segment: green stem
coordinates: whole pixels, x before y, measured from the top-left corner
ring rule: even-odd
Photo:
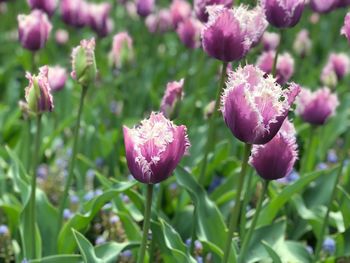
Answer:
[[[37,258],[36,257],[36,241],[35,237],[36,233],[36,206],[35,202],[36,198],[36,172],[39,158],[38,157],[40,149],[41,124],[41,114],[38,114],[36,118],[36,127],[35,146],[33,154],[33,171],[31,183],[30,207],[30,234],[33,238],[33,241],[31,242],[32,258],[33,259]]]
[[[243,186],[245,176],[248,164],[248,161],[251,149],[251,145],[249,144],[245,144],[245,149],[242,164],[241,171],[239,179],[238,186],[236,193],[235,202],[234,208],[232,210],[228,234],[224,254],[223,263],[227,263],[228,262],[231,249],[231,246],[233,235],[237,227],[238,220],[240,212],[241,206],[241,194]]]
[[[340,180],[340,178],[342,174],[347,154],[348,145],[350,133],[346,135],[346,136],[344,144],[344,151],[342,155],[341,163],[335,180],[331,195],[327,208],[326,214],[323,220],[323,221],[319,236],[317,240],[317,246],[316,244],[315,254],[313,262],[317,262],[319,258],[322,245],[327,225],[328,225],[329,215],[331,211],[332,202],[336,197],[337,190],[337,186]]]
[[[88,87],[83,85],[82,89],[80,101],[76,123],[75,129],[74,132],[74,138],[72,154],[71,159],[69,166],[68,176],[66,182],[64,190],[59,209],[59,215],[57,227],[59,232],[59,230],[63,221],[63,212],[68,195],[69,190],[73,180],[74,174],[74,170],[76,158],[80,126],[80,122],[83,109],[85,95],[86,95]]]
[[[146,250],[148,237],[148,233],[150,225],[151,209],[152,204],[153,188],[153,184],[148,184],[147,187],[147,193],[145,211],[144,218],[143,231],[143,235],[137,263],[144,263],[144,258]]]
[[[244,195],[242,207],[244,208],[248,206],[249,198],[251,194],[251,186],[252,182],[253,174],[254,173],[250,172],[248,174],[248,179],[246,185],[246,190]],[[243,240],[245,234],[246,218],[246,213],[244,210],[241,214],[240,223],[240,238]]]
[[[273,76],[276,77],[277,64],[278,58],[281,48],[283,37],[283,29],[281,29],[280,32],[280,42],[276,50],[276,51],[273,64],[272,71],[271,71]]]
[[[255,213],[250,227],[244,239],[243,238],[243,243],[241,249],[238,262],[244,262],[248,248],[250,240],[251,240],[252,234],[255,229],[256,225],[261,209],[263,200],[268,188],[269,182],[268,180],[264,180],[263,183],[263,191],[260,196],[258,201]]]
[[[315,146],[316,139],[315,141],[316,137],[317,127],[315,126],[310,126],[310,131],[308,140],[307,144],[306,153],[306,158],[303,159],[301,170],[301,174],[304,174],[305,172],[309,172],[313,169],[315,160],[315,150],[316,144]]]

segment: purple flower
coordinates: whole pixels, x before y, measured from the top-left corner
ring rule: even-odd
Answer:
[[[331,53],[325,66],[322,72],[322,75],[329,71],[333,71],[336,75],[337,79],[340,80],[346,75],[349,73],[350,69],[350,60],[348,56],[344,53]]]
[[[9,234],[9,230],[7,226],[5,225],[0,225],[0,236],[4,236]]]
[[[208,7],[209,16],[209,20],[202,31],[202,42],[204,51],[210,56],[223,61],[228,62],[239,60],[245,56],[252,46],[258,43],[267,26],[267,22],[265,18],[262,10],[259,6],[249,11],[246,6],[240,5],[239,7],[232,9],[228,9],[221,6],[212,6]]]
[[[125,126],[123,129],[127,163],[130,171],[134,178],[143,183],[154,184],[162,181],[169,177],[183,156],[187,151],[190,145],[187,135],[187,130],[185,126],[177,126],[172,122],[165,118],[162,113],[156,113],[152,112],[149,119],[143,120],[140,125],[134,128],[130,129]]]
[[[336,243],[334,239],[330,237],[327,237],[323,242],[322,247],[324,251],[330,254],[333,254],[335,251],[336,247]]]
[[[65,68],[59,66],[55,66],[53,67],[49,67],[48,76],[48,80],[52,91],[60,91],[65,85],[67,78],[67,73]]]
[[[55,0],[27,0],[27,2],[29,5],[31,9],[39,9],[43,11],[49,15],[50,16],[52,16],[55,10],[57,5],[57,1]]]
[[[301,57],[304,57],[309,54],[312,46],[312,44],[311,40],[309,36],[309,31],[305,29],[302,29],[296,36],[295,40],[293,44],[293,48],[296,54],[297,54]]]
[[[286,89],[282,89],[280,85],[276,83],[274,78],[270,75],[265,76],[264,72],[252,65],[248,65],[243,68],[239,67],[235,72],[230,72],[228,82],[221,98],[221,109],[224,119],[234,136],[245,143],[254,144],[264,144],[271,140],[277,133],[288,114],[289,110],[301,88],[297,84],[293,83]]]
[[[193,18],[186,18],[185,20],[178,24],[177,30],[176,30],[179,37],[181,41],[186,47],[191,49],[198,48],[200,45],[200,34],[202,29],[202,25],[197,19]]]
[[[146,17],[151,14],[154,8],[155,2],[154,0],[137,0],[136,4],[137,12],[141,17]]]
[[[101,245],[107,242],[106,238],[103,236],[98,236],[95,241],[95,245]]]
[[[167,85],[166,90],[161,102],[160,110],[163,114],[165,117],[170,118],[171,116],[175,111],[178,104],[183,98],[184,94],[183,91],[184,79],[179,80],[181,81],[177,81],[169,82]]]
[[[89,9],[88,4],[83,0],[61,0],[60,5],[61,16],[63,21],[67,24],[76,27],[82,27],[88,25],[88,21]]]
[[[73,217],[73,213],[68,209],[66,209],[68,208],[64,209],[63,213],[63,217],[66,221],[67,220]]]
[[[270,32],[265,32],[262,37],[261,41],[263,45],[263,47],[265,51],[276,50],[280,42],[280,36],[278,33]]]
[[[233,0],[194,0],[194,10],[196,15],[198,19],[204,23],[206,23],[208,20],[209,14],[208,16],[207,8],[208,6],[215,5],[221,5],[227,8],[228,8],[232,7],[233,3]]]
[[[156,13],[148,16],[145,21],[147,27],[150,33],[164,33],[168,31],[173,28],[170,12],[168,9],[161,9]]]
[[[52,26],[46,14],[39,10],[34,10],[28,15],[18,15],[17,19],[18,21],[18,30],[19,40],[23,48],[25,48],[31,51],[36,51],[44,47],[49,37],[50,31],[51,33]]]
[[[129,34],[126,32],[120,32],[113,37],[113,40],[112,49],[109,56],[114,65],[118,68],[122,67],[123,63],[127,63],[132,61],[134,56],[133,53],[133,41]]]
[[[318,164],[316,168],[318,169],[316,170],[324,170],[328,168],[328,165],[325,163],[322,162]]]
[[[261,3],[265,11],[266,17],[270,24],[278,28],[282,28],[293,27],[298,23],[301,17],[305,4],[305,0],[261,0]]]
[[[111,216],[109,220],[110,224],[115,224],[120,221],[120,218],[116,215],[112,215],[114,216]]]
[[[328,119],[330,117],[335,114],[336,109],[339,104],[338,99],[336,94],[332,94],[329,88],[325,87],[317,90],[315,92],[311,92],[310,90],[303,88],[297,100],[297,104],[296,113],[301,116],[304,121],[314,125],[323,125]]]
[[[107,36],[110,31],[111,31],[113,26],[112,24],[112,20],[109,19],[109,15],[111,8],[111,7],[110,3],[101,3],[97,4],[91,3],[88,6],[88,23],[91,28],[97,33],[99,37],[103,37]]]
[[[335,150],[332,149],[328,151],[327,156],[327,161],[331,163],[336,163],[338,162],[338,158],[337,154]]]
[[[283,124],[280,130],[272,140],[267,143],[263,145],[254,145],[252,149],[252,153],[250,157],[249,162],[256,170],[259,176],[260,176],[266,180],[275,180],[284,177],[290,173],[293,167],[298,155],[294,126],[286,119]]]
[[[345,16],[344,23],[344,24],[342,28],[341,29],[341,34],[346,36],[347,39],[350,44],[350,12]]]
[[[337,3],[338,3],[338,0],[310,0],[310,6],[312,9],[314,11],[318,13],[326,13],[331,11],[335,8]]]
[[[55,34],[55,39],[58,44],[63,45],[67,43],[69,39],[69,35],[67,31],[63,29],[58,29]]]
[[[183,0],[173,0],[171,5],[170,6],[170,12],[174,28],[177,28],[178,24],[185,20],[186,19],[190,18],[191,14],[191,6],[187,1]]]

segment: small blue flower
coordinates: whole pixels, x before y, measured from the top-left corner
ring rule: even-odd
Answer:
[[[64,208],[63,215],[64,219],[66,220],[70,219],[73,215],[73,214],[70,210],[66,208],[65,210]]]
[[[88,169],[86,173],[86,176],[88,180],[93,180],[95,176],[95,173],[93,169]]]
[[[105,237],[101,236],[98,236],[95,241],[96,246],[97,245],[100,245],[106,243],[106,241]]]
[[[0,236],[7,235],[9,232],[9,230],[7,226],[5,225],[0,225]]]
[[[334,253],[336,248],[336,244],[334,239],[330,237],[328,237],[323,241],[323,245],[322,246],[324,251],[330,254],[333,254]]]
[[[104,159],[102,157],[98,157],[95,161],[95,165],[99,168],[102,168],[104,164]]]
[[[318,170],[324,170],[328,168],[328,165],[325,163],[322,162],[318,164],[317,167]]]
[[[46,179],[49,173],[49,170],[47,165],[45,164],[41,164],[37,169],[36,174],[37,172],[37,177],[39,178]]]
[[[117,215],[113,215],[113,217],[112,215],[109,221],[111,224],[114,224],[120,221],[120,219]]]
[[[29,261],[28,260],[24,258],[21,262],[22,263],[29,263]]]
[[[195,248],[195,250],[202,250],[203,248],[202,243],[198,240],[196,240],[194,244]]]
[[[196,259],[197,263],[203,263],[204,262],[202,257],[201,256],[197,256]]]
[[[209,194],[210,193],[214,191],[218,186],[220,186],[223,180],[223,178],[218,176],[215,176],[212,181],[208,189]]]
[[[329,150],[327,156],[327,161],[331,163],[336,163],[338,161],[338,157],[336,151],[332,149],[333,150]]]
[[[191,238],[188,238],[188,240],[187,238],[185,242],[188,247],[192,246],[191,245]]]
[[[95,196],[99,196],[103,194],[103,191],[100,189],[96,189],[98,190],[95,190],[94,194]]]
[[[70,195],[70,200],[71,204],[78,204],[79,202],[79,197],[76,195]]]
[[[120,257],[127,258],[131,258],[132,257],[132,253],[131,250],[127,250],[123,251],[120,255],[122,256]]]
[[[314,251],[312,247],[308,245],[307,244],[306,249],[309,253],[311,255],[313,255]]]
[[[91,200],[94,196],[94,192],[90,191],[88,192],[84,195],[84,200],[87,201]]]
[[[176,191],[177,189],[177,183],[175,182],[171,184],[170,183],[169,189],[172,191]]]

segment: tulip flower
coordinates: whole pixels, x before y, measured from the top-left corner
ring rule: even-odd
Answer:
[[[61,0],[60,5],[61,16],[63,21],[67,24],[76,27],[83,27],[88,25],[89,19],[89,7],[87,3],[83,0]]]
[[[136,180],[148,184],[154,184],[163,181],[169,177],[183,156],[187,151],[190,145],[187,135],[187,130],[185,126],[177,126],[166,118],[162,113],[152,113],[149,119],[142,121],[140,125],[134,128],[130,129],[125,126],[123,129],[127,163],[130,171]]]
[[[272,32],[265,32],[262,37],[261,41],[263,45],[263,47],[265,51],[276,50],[279,45],[280,41],[280,35],[276,33]]]
[[[338,2],[338,0],[311,0],[310,2],[310,6],[312,10],[318,13],[327,13],[333,10],[336,6]]]
[[[108,35],[108,34],[112,29],[113,25],[112,20],[109,19],[109,13],[111,9],[111,5],[108,3],[92,4],[92,3],[88,5],[88,23],[91,28],[97,33],[99,37],[104,37]]]
[[[173,0],[171,5],[170,6],[170,12],[174,28],[177,28],[178,24],[191,16],[191,6],[187,1],[183,0]]]
[[[118,68],[121,68],[123,64],[128,63],[132,61],[134,57],[133,50],[133,41],[129,34],[126,32],[120,32],[113,37],[113,40],[112,49],[109,55],[110,59],[114,65]]]
[[[177,81],[169,82],[167,85],[166,90],[161,102],[160,110],[167,118],[171,118],[172,115],[176,114],[176,109],[178,105],[178,104],[183,98],[183,91],[184,79],[179,80],[181,81]]]
[[[154,9],[155,1],[156,0],[137,0],[136,4],[137,12],[141,17],[146,17],[151,14]]]
[[[148,29],[150,33],[164,33],[170,30],[173,26],[171,18],[170,11],[167,9],[162,9],[157,12],[157,13],[149,15],[146,19],[145,22]]]
[[[181,41],[186,47],[191,49],[198,48],[200,45],[200,33],[202,29],[202,25],[199,21],[194,18],[187,18],[177,26],[177,33]]]
[[[69,39],[69,35],[67,31],[63,29],[58,29],[55,34],[55,39],[57,43],[58,44],[63,45],[67,43]]]
[[[27,49],[31,51],[36,51],[44,47],[49,37],[50,31],[51,33],[52,26],[46,14],[39,10],[34,10],[28,15],[19,15],[17,16],[19,26],[18,27],[19,40],[22,46]]]
[[[202,42],[204,51],[210,56],[225,62],[230,62],[235,60],[239,60],[245,56],[252,46],[258,43],[267,26],[267,22],[260,7],[256,7],[249,11],[245,6],[242,5],[233,9],[228,9],[221,6],[214,6],[208,7],[209,16],[209,20],[202,31]]]
[[[221,98],[221,109],[225,122],[235,137],[248,144],[264,144],[270,141],[276,134],[280,128],[284,120],[287,116],[293,102],[300,91],[300,87],[294,83],[290,84],[287,89],[283,89],[275,80],[271,75],[266,75],[263,71],[252,65],[248,65],[243,68],[239,68],[234,72],[230,72],[226,87]]]
[[[233,0],[194,0],[194,10],[197,17],[201,22],[206,23],[208,20],[209,16],[207,11],[207,7],[213,5],[222,5],[227,8],[228,8],[232,7],[233,3]]]
[[[283,28],[294,27],[299,21],[301,17],[305,4],[305,0],[261,0],[261,3],[266,15],[267,19],[272,26],[279,28]]]
[[[48,16],[52,16],[57,6],[57,0],[27,0],[27,2],[31,9],[39,9],[45,12]]]
[[[65,85],[67,78],[67,76],[66,69],[59,66],[54,66],[56,67],[49,67],[48,76],[48,80],[52,91],[60,91]]]
[[[313,125],[321,125],[325,124],[330,117],[335,114],[336,109],[339,104],[338,98],[336,94],[332,94],[329,88],[325,87],[312,92],[309,90],[304,88],[301,90],[299,98],[297,99],[297,103],[296,113],[301,116],[304,121],[309,123]]]
[[[350,13],[346,13],[348,14],[346,15],[344,21],[344,25],[341,30],[341,34],[345,35],[349,43],[350,43]]]
[[[312,44],[311,40],[309,36],[309,31],[305,29],[303,29],[297,34],[293,45],[293,48],[296,54],[297,53],[300,57],[304,57],[309,54],[312,46]]]
[[[278,133],[274,136],[272,140],[267,143],[263,145],[253,145],[252,151],[249,162],[256,170],[259,176],[266,180],[275,180],[289,175],[292,170],[298,155],[296,139],[296,132],[293,124],[286,119],[283,123]]]

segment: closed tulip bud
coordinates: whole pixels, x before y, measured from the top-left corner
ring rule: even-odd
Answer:
[[[48,79],[50,87],[52,91],[60,91],[65,85],[66,79],[67,81],[67,76],[66,69],[59,66],[54,66],[56,67],[49,67],[48,75]]]
[[[134,58],[133,47],[133,42],[131,38],[127,32],[121,32],[117,34],[116,34],[113,39],[112,49],[109,55],[110,59],[114,65],[118,68],[122,68],[122,65],[127,64],[132,62]]]
[[[172,29],[172,22],[170,14],[170,11],[167,9],[160,9],[156,14],[152,14],[150,15],[146,18],[145,23],[150,33],[164,33]]]
[[[174,170],[179,162],[190,146],[190,145],[187,135],[187,130],[185,126],[177,126],[172,122],[165,118],[162,113],[152,113],[149,119],[143,120],[140,125],[134,128],[130,129],[124,126],[123,130],[124,134],[124,139],[127,163],[130,171],[134,178],[142,183],[151,184],[158,183],[168,178]]]
[[[333,10],[336,6],[338,2],[338,0],[311,0],[310,3],[311,9],[316,12],[319,13],[327,13]]]
[[[327,86],[328,87],[334,88],[337,84],[338,83],[338,79],[336,74],[332,66],[329,65],[324,67],[321,74],[320,79],[323,85]]]
[[[137,0],[136,4],[137,12],[141,17],[146,17],[152,13],[154,9],[155,3],[155,1],[153,0]]]
[[[72,72],[71,74],[74,79],[76,79],[78,83],[84,86],[87,86],[95,81],[97,73],[94,50],[95,48],[95,42],[94,38],[89,40],[82,40],[79,46],[75,47],[72,52]]]
[[[276,50],[279,45],[280,41],[280,35],[276,33],[272,32],[265,32],[262,37],[261,41],[263,45],[263,47],[265,51]]]
[[[248,65],[243,68],[238,68],[235,72],[230,72],[226,87],[221,98],[221,109],[225,122],[235,137],[244,142],[250,144],[264,144],[271,140],[276,135],[287,115],[294,101],[300,90],[300,87],[294,83],[290,84],[288,88],[284,89],[279,85],[271,75],[267,75],[262,71],[253,65]]]
[[[293,47],[294,50],[296,54],[297,54],[302,58],[309,54],[312,46],[312,44],[311,40],[309,36],[309,31],[305,29],[302,29],[297,35],[294,42]]]
[[[305,4],[305,0],[261,0],[261,3],[265,11],[266,17],[270,24],[278,28],[285,28],[294,27],[299,21],[301,17]]]
[[[197,17],[201,22],[206,23],[208,20],[209,14],[208,16],[207,8],[208,6],[215,5],[222,5],[227,8],[228,8],[232,7],[233,3],[233,0],[194,0],[194,10]]]
[[[175,28],[179,25],[178,24],[191,16],[191,6],[187,1],[183,0],[173,0],[171,5],[170,8],[170,12],[174,28]]]
[[[244,57],[253,45],[254,46],[259,41],[267,26],[267,23],[265,19],[261,8],[257,7],[249,11],[245,6],[242,5],[233,9],[228,9],[221,6],[214,6],[208,7],[209,16],[209,20],[202,31],[202,42],[204,51],[210,56],[225,62],[237,61]]]
[[[276,81],[281,85],[285,84],[288,80],[289,81],[292,76],[294,72],[294,60],[289,53],[285,52],[285,53],[280,54],[277,59],[276,70]],[[258,59],[256,65],[267,74],[270,74],[272,71],[275,55],[275,51],[271,51],[267,52],[264,52]]]
[[[60,5],[61,16],[63,21],[68,25],[80,28],[81,27],[87,26],[89,21],[89,7],[87,3],[83,0],[61,0]]]
[[[274,180],[282,178],[290,174],[297,159],[298,151],[295,134],[296,134],[293,124],[286,119],[278,133],[274,136],[272,140],[267,143],[263,145],[254,145],[252,149],[252,153],[250,157],[249,163],[255,168],[259,176],[266,180]]]
[[[178,108],[179,103],[183,98],[184,94],[183,91],[184,79],[179,80],[181,81],[177,81],[169,82],[167,85],[166,90],[161,102],[160,110],[163,114],[164,116],[168,118],[173,119],[177,113],[176,112]]]
[[[28,4],[29,5],[31,9],[39,9],[45,12],[48,16],[52,16],[55,10],[57,5],[57,1],[55,0],[27,0]]]
[[[39,73],[36,77],[27,72],[26,77],[29,81],[29,85],[25,88],[25,98],[28,105],[29,111],[36,114],[40,114],[47,111],[51,112],[54,106],[53,103],[53,99],[51,93],[51,91],[48,80],[48,67],[44,66],[39,69]]]
[[[55,39],[58,44],[63,45],[67,43],[69,39],[69,35],[67,31],[63,29],[58,29],[55,34]]]
[[[350,43],[350,13],[346,13],[348,14],[346,15],[344,21],[344,25],[341,30],[341,34],[345,35],[349,43]]]
[[[329,88],[325,87],[312,92],[307,89],[303,88],[297,101],[297,105],[296,112],[304,121],[309,123],[313,125],[323,125],[331,116],[335,114],[336,109],[339,104],[338,99],[336,94],[332,94]]]
[[[52,26],[46,14],[39,10],[34,10],[28,15],[18,15],[18,25],[19,23],[18,30],[19,40],[22,46],[23,47],[31,51],[36,51],[44,47],[49,37],[50,31],[51,33]]]
[[[111,9],[111,5],[108,3],[102,3],[98,4],[89,4],[88,7],[89,12],[88,13],[88,19],[90,27],[97,33],[99,37],[103,37],[107,36],[110,31],[111,31],[113,26],[112,22],[109,18],[109,14]]]
[[[340,80],[344,78],[344,76],[348,74],[350,69],[350,60],[347,54],[345,53],[331,53],[327,64],[334,69],[335,74],[336,73],[338,80]]]
[[[202,25],[199,21],[194,18],[187,18],[177,26],[177,33],[181,41],[187,48],[194,49],[199,47],[200,45],[200,34],[202,29]]]

